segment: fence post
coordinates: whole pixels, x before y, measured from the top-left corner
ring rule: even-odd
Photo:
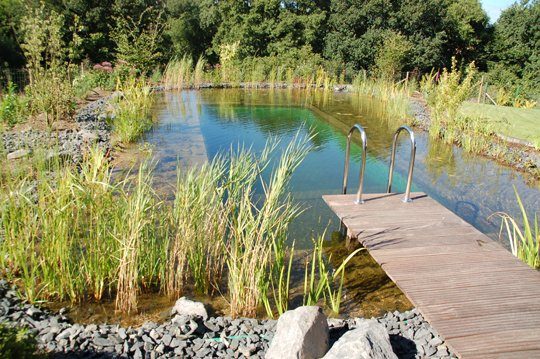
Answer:
[[[483,84],[484,80],[484,76],[483,74],[481,79],[479,91],[477,103],[480,103],[483,91]]]

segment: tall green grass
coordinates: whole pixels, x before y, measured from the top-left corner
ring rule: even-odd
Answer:
[[[151,109],[155,100],[151,88],[147,85],[143,79],[130,78],[123,82],[118,82],[117,90],[121,94],[116,100],[114,104],[114,117],[112,123],[116,139],[120,142],[126,144],[134,141],[151,128],[153,121],[151,114]]]
[[[92,298],[99,301],[106,293],[116,293],[119,308],[128,309],[122,296],[126,293],[127,278],[137,283],[155,273],[140,267],[135,278],[129,277],[132,273],[121,267],[132,257],[130,251],[139,251],[144,244],[146,256],[158,248],[149,246],[143,241],[155,235],[154,226],[142,226],[152,221],[157,212],[140,206],[150,199],[150,193],[140,191],[150,185],[148,176],[141,177],[133,188],[129,179],[115,184],[111,181],[109,164],[101,152],[95,149],[90,152],[80,168],[65,166],[58,168],[52,173],[44,168],[36,168],[35,175],[24,176],[7,182],[2,188],[0,200],[2,211],[1,215],[4,238],[0,246],[2,268],[7,268],[4,274],[7,278],[20,285],[26,299],[32,302],[39,300],[68,300],[76,302]],[[139,171],[140,177],[147,171],[142,166]]]
[[[379,117],[391,121],[399,121],[400,125],[404,123],[413,125],[414,121],[410,113],[410,97],[414,89],[414,83],[407,81],[402,81],[398,83],[388,80],[371,78],[364,72],[360,72],[353,81],[353,91],[357,94],[357,98],[353,99],[362,109],[362,111],[374,113]],[[364,107],[369,105],[369,109]]]
[[[153,176],[149,165],[144,163],[135,171],[129,171],[124,178],[113,181],[111,164],[98,148],[91,149],[78,167],[52,162],[45,157],[35,162],[30,171],[11,172],[4,168],[0,188],[0,229],[3,239],[0,243],[0,257],[1,275],[19,286],[24,298],[31,302],[43,300],[98,301],[107,298],[115,299],[117,309],[126,312],[136,312],[140,291],[161,291],[173,297],[191,293],[226,296],[231,316],[255,316],[264,309],[269,317],[287,311],[294,249],[287,245],[288,226],[304,209],[294,203],[289,192],[289,184],[294,172],[311,149],[311,138],[297,135],[282,151],[278,158],[273,156],[281,147],[278,141],[270,141],[260,154],[242,147],[217,157],[209,163],[189,170],[179,169],[173,201],[163,201],[152,189]],[[324,291],[327,305],[338,312],[342,286],[335,287],[343,268],[330,274],[328,267],[320,267],[325,274]],[[318,265],[322,266],[322,252],[317,252]]]
[[[514,188],[515,193],[522,217],[522,226],[513,217],[506,213],[500,212],[494,214],[501,218],[501,225],[500,236],[503,237],[503,233],[505,233],[510,244],[511,252],[518,258],[531,267],[536,269],[540,269],[540,233],[537,214],[531,222],[527,214],[517,190]]]
[[[167,65],[165,69],[162,81],[166,87],[174,89],[182,89],[191,87],[192,83],[193,63],[192,58],[185,56],[180,59],[176,58],[172,59]],[[197,64],[198,67],[197,72],[197,76],[200,76],[201,67],[204,68],[204,64],[202,58],[201,58]]]
[[[338,267],[332,270],[327,262],[331,261],[331,253],[327,259],[324,255],[324,234],[317,239],[313,241],[314,247],[311,258],[307,260],[305,264],[304,287],[304,297],[303,301],[304,305],[318,305],[321,301],[329,307],[335,314],[339,314],[341,303],[343,284],[346,264],[358,253],[366,248],[359,248],[349,254]]]

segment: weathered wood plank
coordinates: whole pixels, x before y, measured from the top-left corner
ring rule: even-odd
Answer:
[[[354,204],[355,195],[334,195],[322,196],[325,201],[346,226],[350,235],[357,238],[369,251],[390,277],[461,358],[540,358],[540,273],[529,268],[513,256],[499,244],[490,239],[453,213],[423,193],[412,193],[413,203],[401,202],[402,194],[364,194],[365,203],[361,205]]]

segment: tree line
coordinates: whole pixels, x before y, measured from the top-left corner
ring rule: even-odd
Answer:
[[[489,72],[492,81],[538,89],[540,84],[540,0],[516,2],[502,13],[493,25],[478,0],[100,0],[50,0],[42,2],[30,0],[0,0],[0,66],[14,68],[23,67],[26,61],[20,39],[25,32],[24,19],[41,7],[41,14],[56,14],[62,23],[62,35],[66,48],[65,55],[71,63],[113,61],[119,59],[136,64],[146,72],[174,57],[190,56],[195,60],[202,56],[212,65],[219,64],[222,50],[234,46],[237,59],[263,58],[290,66],[305,64],[325,67],[337,73],[352,74],[364,69],[374,74],[396,76],[406,71],[426,72],[450,66],[453,57],[462,63],[474,62],[480,70]]]

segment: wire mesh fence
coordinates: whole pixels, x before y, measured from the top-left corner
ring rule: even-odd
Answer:
[[[17,91],[21,91],[28,85],[29,81],[29,75],[27,69],[18,69],[0,68],[0,93],[5,91],[8,85],[11,81],[16,87]]]

